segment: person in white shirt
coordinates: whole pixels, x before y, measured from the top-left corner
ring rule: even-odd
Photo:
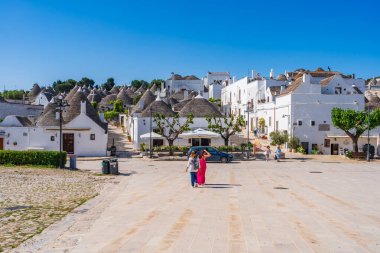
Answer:
[[[198,187],[197,178],[197,173],[199,165],[199,162],[197,156],[196,151],[192,151],[189,157],[188,164],[187,162],[186,172],[189,172],[190,174],[190,179],[191,185],[194,189],[194,187]]]

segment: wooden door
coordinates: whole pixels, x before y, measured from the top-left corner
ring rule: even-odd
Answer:
[[[339,144],[331,144],[331,155],[338,155],[339,153]]]
[[[68,133],[64,133],[63,136],[63,151],[65,151],[69,154],[73,154],[74,152],[74,134]]]
[[[0,150],[3,150],[4,148],[4,138],[0,138]]]

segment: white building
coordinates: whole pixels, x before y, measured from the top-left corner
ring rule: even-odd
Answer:
[[[216,115],[222,116],[216,106],[215,106],[206,99],[199,95],[197,97],[187,100],[179,106],[175,107],[177,111],[173,111],[174,106],[172,107],[159,97],[157,97],[155,101],[149,103],[142,111],[137,109],[131,116],[121,115],[122,124],[124,124],[125,128],[131,137],[135,149],[140,149],[140,145],[143,143],[149,145],[150,138],[141,138],[141,135],[149,133],[151,129],[155,132],[157,131],[157,127],[151,116],[151,111],[153,115],[156,112],[161,113],[169,117],[177,113],[179,114],[181,124],[185,122],[188,114],[192,113],[194,117],[193,122],[195,122],[189,126],[193,130],[200,128],[204,129],[208,129],[208,123],[206,120],[206,116]],[[178,146],[219,146],[224,145],[224,140],[221,137],[217,138],[197,138],[189,139],[179,138],[175,140],[173,145]],[[163,138],[152,138],[152,146],[167,146],[168,144],[167,140]],[[147,101],[151,99],[150,96],[144,94],[143,99],[141,103],[146,104]]]
[[[69,102],[69,106],[63,113],[63,126],[62,149],[68,153],[75,154],[79,156],[106,156],[107,152],[107,143],[108,139],[107,124],[101,121],[95,110],[86,98],[83,92],[77,92]],[[0,146],[7,150],[59,150],[59,118],[56,112],[56,106],[51,103],[46,106],[43,114],[35,123],[24,117],[11,115],[6,117],[0,125],[0,130],[2,134]]]
[[[230,78],[230,74],[227,72],[208,72],[206,77],[203,79],[205,88],[208,89],[209,97],[209,98],[220,99],[221,99],[222,88],[226,86],[227,84],[231,82]]]
[[[268,93],[270,87],[271,88],[277,87],[280,91],[281,87],[285,88],[288,83],[284,75],[279,75],[277,79],[269,78],[271,79],[264,78],[259,75],[252,74],[252,77],[245,77],[236,81],[235,81],[233,77],[233,82],[229,84],[222,89],[221,99],[222,103],[222,112],[226,114],[242,115],[247,122],[248,118],[247,110],[251,111],[258,103],[261,103],[269,99],[272,100],[272,94]],[[250,124],[250,128],[252,131],[254,124],[251,118]]]
[[[248,77],[241,79],[224,88],[222,92],[222,104],[225,112],[230,112],[236,115],[243,115],[247,121],[247,103],[251,106],[249,119],[251,132],[255,127],[259,129],[260,134],[268,134],[274,131],[287,131],[289,135],[298,137],[303,148],[310,153],[313,149],[321,151],[325,154],[335,154],[342,153],[344,149],[352,150],[352,140],[342,131],[332,126],[331,111],[334,107],[345,109],[364,110],[365,102],[364,98],[365,80],[344,77],[337,72],[329,72],[321,70],[316,71],[299,71],[287,76],[281,75],[276,80],[272,79],[255,78],[251,81]],[[379,133],[379,127],[370,132],[371,145],[377,146],[377,140]],[[367,135],[363,134],[358,143],[359,149],[367,142]],[[264,127],[260,130],[259,119],[264,120]],[[286,81],[292,77],[293,82]]]
[[[45,108],[50,102],[54,102],[52,100],[54,96],[55,95],[47,91],[42,90],[34,99],[35,100],[31,103],[34,105],[43,105]]]

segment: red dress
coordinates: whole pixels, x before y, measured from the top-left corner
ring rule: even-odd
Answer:
[[[205,159],[201,159],[199,162],[199,168],[197,174],[197,180],[199,185],[201,185],[205,184],[205,180],[206,166],[206,161]]]

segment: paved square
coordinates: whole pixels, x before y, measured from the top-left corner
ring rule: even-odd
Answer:
[[[103,191],[103,193],[83,206],[78,211],[44,232],[32,245],[21,247],[20,252],[34,251],[53,252],[231,252],[380,252],[380,163],[303,161],[291,160],[278,163],[274,161],[267,162],[263,161],[235,162],[230,164],[208,163],[205,188],[192,189],[189,184],[189,177],[185,170],[185,162],[175,161],[171,162],[147,161],[140,159],[125,159],[120,162],[121,171],[126,174],[119,176],[115,185]],[[86,168],[99,168],[99,161],[85,163]]]

